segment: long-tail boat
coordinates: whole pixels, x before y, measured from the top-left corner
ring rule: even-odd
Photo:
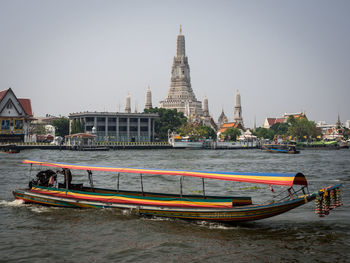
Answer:
[[[174,218],[216,221],[239,222],[263,219],[281,214],[316,199],[316,213],[320,216],[327,215],[331,209],[341,205],[340,189],[341,184],[327,187],[313,193],[309,193],[307,180],[302,173],[290,173],[286,174],[270,173],[240,173],[180,170],[152,169],[129,168],[83,165],[55,162],[46,162],[30,160],[24,160],[22,163],[49,167],[62,170],[58,171],[48,170],[39,172],[37,180],[32,180],[27,189],[18,189],[13,191],[14,197],[22,200],[26,203],[30,203],[61,207],[78,208],[112,208],[131,211],[139,215]],[[272,202],[257,204],[253,203],[251,197],[221,196],[205,195],[205,184],[204,179],[213,179],[262,184],[282,186],[286,186],[285,197],[279,196],[279,200]],[[143,175],[158,175],[180,176],[180,194],[173,194],[157,193],[144,191],[143,184]],[[92,175],[93,171],[117,172],[118,178],[116,189],[106,189],[94,187]],[[121,173],[132,173],[140,174],[141,191],[128,191],[119,189],[119,178]],[[183,176],[197,177],[202,178],[203,195],[182,195]],[[86,186],[71,183],[72,175],[71,170],[86,170],[90,185]],[[57,176],[63,173],[64,183],[58,183]]]
[[[265,150],[271,153],[280,153],[295,154],[299,154],[300,152],[301,151],[297,150],[295,145],[279,144],[265,144],[263,145],[262,146],[262,150]]]

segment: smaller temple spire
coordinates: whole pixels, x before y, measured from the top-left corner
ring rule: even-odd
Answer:
[[[256,116],[254,116],[254,131],[256,131]]]
[[[222,106],[222,110],[221,114],[218,119],[218,127],[220,128],[223,123],[227,123],[228,121],[227,116],[225,115],[223,107]]]
[[[208,115],[209,117],[209,112],[208,101],[207,97],[205,95],[203,102],[203,115],[207,117]]]
[[[237,88],[235,101],[236,103],[234,109],[234,121],[237,123],[242,125],[243,126],[242,110],[241,105],[241,97],[239,92]]]
[[[180,23],[180,27],[179,34],[182,35],[182,25]]]
[[[336,125],[337,128],[340,128],[341,126],[340,115],[338,112],[338,117]]]
[[[125,112],[127,113],[131,113],[131,98],[129,92],[127,98],[126,96],[126,101]]]
[[[148,84],[146,94],[146,98],[145,109],[149,109],[152,108],[152,96],[151,92],[150,87]]]

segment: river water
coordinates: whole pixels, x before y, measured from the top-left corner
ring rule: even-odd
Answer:
[[[298,155],[271,154],[257,150],[126,150],[102,152],[86,152],[35,150],[25,150],[18,154],[0,154],[0,262],[350,262],[350,150],[304,150]],[[26,205],[13,200],[12,189],[27,187],[30,166],[20,163],[25,159],[129,167],[251,172],[303,172],[308,179],[310,192],[329,185],[343,183],[342,197],[344,205],[332,211],[328,217],[320,218],[315,215],[313,202],[281,215],[260,221],[232,225],[157,218],[141,218],[127,212],[105,209],[79,209],[53,208],[34,205]],[[206,194],[253,196],[253,202],[265,201],[271,199],[273,194],[268,186],[210,180],[206,180]],[[179,177],[143,175],[144,191],[151,191],[179,193]],[[117,174],[96,173],[94,177],[95,186],[117,188]],[[120,179],[120,189],[140,190],[140,179],[138,175],[122,175]],[[202,186],[201,178],[184,178],[184,190],[186,194],[200,193]],[[80,170],[73,178],[73,182],[83,182],[87,184],[87,174]]]

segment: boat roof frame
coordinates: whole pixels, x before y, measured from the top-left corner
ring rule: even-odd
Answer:
[[[59,162],[48,162],[32,160],[23,160],[22,163],[27,164],[31,164],[50,167],[63,168],[74,170],[101,171],[125,173],[145,174],[162,175],[171,175],[182,176],[197,177],[207,179],[212,179],[232,181],[261,184],[287,186],[291,187],[294,185],[298,185],[307,186],[308,184],[305,176],[301,173],[254,173],[232,172],[224,172],[185,170],[152,169],[148,168],[139,168],[117,167],[101,166],[81,165]]]

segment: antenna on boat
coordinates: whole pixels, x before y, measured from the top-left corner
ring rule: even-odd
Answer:
[[[30,181],[31,177],[32,178],[31,174],[32,172],[32,168],[33,164],[31,162],[30,170],[28,178],[29,183]],[[30,188],[31,188],[31,187],[30,186]]]
[[[119,194],[119,183],[120,179],[119,181],[120,177],[120,173],[118,171],[118,177],[117,186],[117,190]]]
[[[92,175],[92,171],[91,170],[87,170],[88,174],[89,181],[91,188],[92,192],[94,192],[94,188]]]
[[[206,199],[205,192],[205,185],[204,178],[202,178],[203,192],[203,198]]]
[[[180,179],[180,197],[182,198],[183,191],[182,190],[183,180],[183,176],[181,176]]]
[[[142,173],[140,173],[141,185],[142,194],[144,197],[143,183],[142,177]]]

